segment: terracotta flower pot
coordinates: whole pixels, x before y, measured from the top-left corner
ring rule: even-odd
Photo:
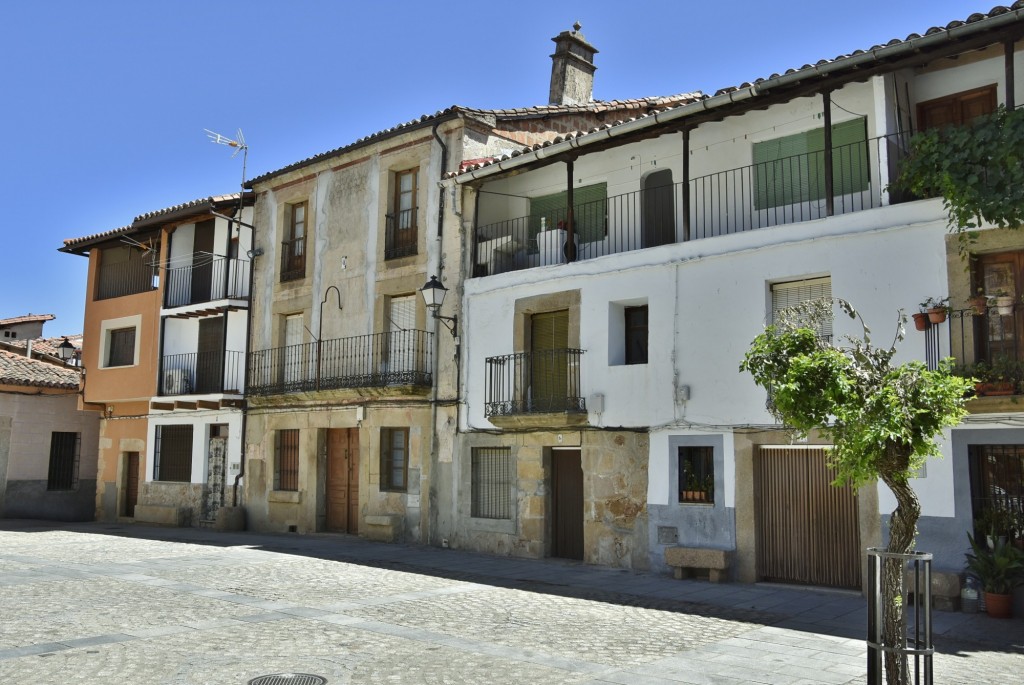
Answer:
[[[994,299],[994,303],[1000,316],[1012,316],[1014,309],[1014,298],[1009,296],[999,296]]]
[[[1010,594],[997,594],[986,592],[984,594],[987,614],[991,617],[996,618],[1012,618],[1012,600],[1013,596]]]
[[[1007,381],[996,381],[992,382],[981,382],[975,384],[975,390],[977,395],[982,396],[1008,396],[1014,394],[1014,383]]]
[[[947,315],[947,310],[943,307],[938,307],[934,308],[930,308],[927,312],[929,322],[933,324],[940,324],[946,321]]]
[[[974,315],[983,315],[987,312],[988,304],[987,297],[982,295],[980,296],[971,297],[970,302]]]
[[[929,328],[930,324],[927,313],[922,312],[917,312],[912,315],[916,330],[920,331],[924,331]]]

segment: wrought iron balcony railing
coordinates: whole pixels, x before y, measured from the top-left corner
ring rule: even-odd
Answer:
[[[431,386],[432,382],[433,354],[433,335],[427,331],[403,330],[267,349],[250,353],[250,395],[268,395],[345,388],[385,387],[395,385]]]
[[[219,351],[165,355],[162,360],[161,367],[160,395],[170,396],[213,393],[242,394],[244,374],[244,353],[237,351]]]
[[[822,218],[828,215],[823,150],[695,177],[688,181],[617,195],[591,202],[573,205],[576,259],[582,260],[671,243],[701,239]],[[565,262],[567,209],[563,208],[551,212],[515,218],[476,227],[475,276],[488,275]],[[885,180],[895,178],[899,162],[906,156],[910,134],[895,134],[833,148],[833,214],[845,214],[912,199],[899,194],[885,195],[881,188]]]
[[[953,311],[948,314],[949,338],[949,355],[956,359],[958,371],[966,376],[974,377],[983,383],[999,385],[999,389],[984,386],[979,389],[979,394],[1017,394],[1024,382],[1024,305],[1014,304],[1003,307],[990,306],[979,309],[969,309]],[[934,366],[931,357],[938,358],[939,354],[929,353],[929,365]]]
[[[187,266],[168,269],[166,273],[165,294],[165,308],[177,307],[224,299],[247,299],[249,295],[249,261],[224,257],[212,257],[204,261],[194,262]]]
[[[97,281],[95,300],[99,300],[119,297],[153,291],[156,287],[154,266],[139,254],[132,253],[131,258],[127,261],[106,264],[100,263]]]
[[[385,259],[394,259],[417,254],[418,246],[417,223],[417,207],[386,215],[385,252]]]
[[[486,358],[485,417],[562,412],[586,413],[585,399],[581,396],[580,381],[580,360],[585,351],[578,349],[556,349],[534,352],[526,352]]]

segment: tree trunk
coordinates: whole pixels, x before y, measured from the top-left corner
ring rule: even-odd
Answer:
[[[896,497],[897,505],[890,518],[888,552],[904,554],[910,552],[914,545],[916,526],[920,513],[919,500],[907,481],[888,470],[881,474],[882,479]],[[885,559],[883,567],[882,590],[883,614],[883,643],[886,647],[904,648],[906,640],[906,618],[903,604],[904,592],[904,561],[899,559]],[[907,685],[910,677],[906,655],[885,651],[884,656],[887,685]]]

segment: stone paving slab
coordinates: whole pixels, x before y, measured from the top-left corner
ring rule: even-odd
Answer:
[[[452,550],[374,543],[345,536],[283,536],[95,524],[67,525],[0,521],[0,578],[0,682],[243,685],[258,675],[285,672],[317,673],[336,683],[634,683],[841,685],[865,681],[864,600],[853,594],[770,586],[716,585],[553,560],[502,559]],[[943,619],[935,663],[936,683],[999,683],[1016,681],[1024,669],[1022,621],[1001,622],[979,616],[954,615]]]

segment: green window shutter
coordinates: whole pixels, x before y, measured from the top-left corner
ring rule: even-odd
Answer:
[[[812,130],[753,144],[753,156],[755,195],[755,209],[759,210],[824,199],[825,195],[824,175],[824,128]],[[833,183],[835,196],[866,190],[869,182],[868,158],[866,140],[866,117],[832,125],[833,166]]]
[[[607,195],[607,182],[574,188],[574,208],[575,230],[581,244],[603,239],[606,233]],[[558,228],[561,221],[563,227],[567,217],[567,192],[561,192],[530,199],[530,235],[533,239],[541,231],[542,223],[547,230]]]

